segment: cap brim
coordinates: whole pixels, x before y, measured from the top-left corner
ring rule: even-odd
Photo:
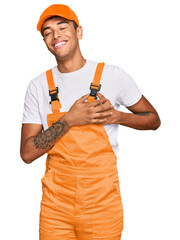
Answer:
[[[66,14],[59,14],[55,13],[53,14],[49,14],[45,15],[41,20],[40,19],[37,25],[37,30],[41,32],[41,29],[43,24],[45,20],[53,16],[59,16],[65,18],[69,20],[73,20],[72,18],[70,19],[69,16],[64,15]],[[78,24],[77,24],[78,26],[80,25]]]

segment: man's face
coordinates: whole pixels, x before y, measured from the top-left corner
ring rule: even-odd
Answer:
[[[75,30],[74,25],[73,27],[73,22],[70,21],[61,17],[55,17],[55,18],[45,21],[42,26],[42,35],[43,33],[45,43],[48,49],[57,59],[62,60],[69,58],[67,57],[72,57],[75,53],[79,45],[78,39],[82,39],[82,27],[80,26]]]

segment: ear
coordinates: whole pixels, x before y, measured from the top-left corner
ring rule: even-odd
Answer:
[[[76,30],[77,37],[78,39],[82,39],[83,33],[83,31],[82,26],[78,26]]]

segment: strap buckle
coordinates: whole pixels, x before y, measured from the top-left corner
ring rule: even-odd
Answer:
[[[54,101],[58,100],[59,102],[58,95],[58,91],[59,93],[58,88],[57,86],[56,89],[50,91],[49,89],[49,94],[51,98],[51,101],[49,103],[51,104],[52,101]]]
[[[91,93],[90,91],[90,96],[95,97],[96,100],[97,98],[97,96],[96,95],[99,90],[100,92],[101,84],[97,85],[95,85],[92,83],[91,83],[90,87]],[[94,87],[96,88],[92,88],[92,86]]]

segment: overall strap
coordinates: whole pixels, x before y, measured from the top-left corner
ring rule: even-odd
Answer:
[[[90,89],[91,91],[87,101],[90,102],[91,102],[97,99],[96,95],[98,90],[99,92],[101,87],[101,86],[100,82],[102,74],[103,69],[105,64],[103,61],[102,63],[98,63],[96,69],[96,70],[93,81],[90,86]]]
[[[51,101],[49,102],[52,106],[52,112],[55,113],[59,113],[60,111],[59,109],[61,108],[61,104],[59,100],[58,93],[58,87],[55,87],[55,85],[53,77],[52,69],[51,69],[47,71],[46,70],[46,75],[49,88],[49,94],[51,97]]]

